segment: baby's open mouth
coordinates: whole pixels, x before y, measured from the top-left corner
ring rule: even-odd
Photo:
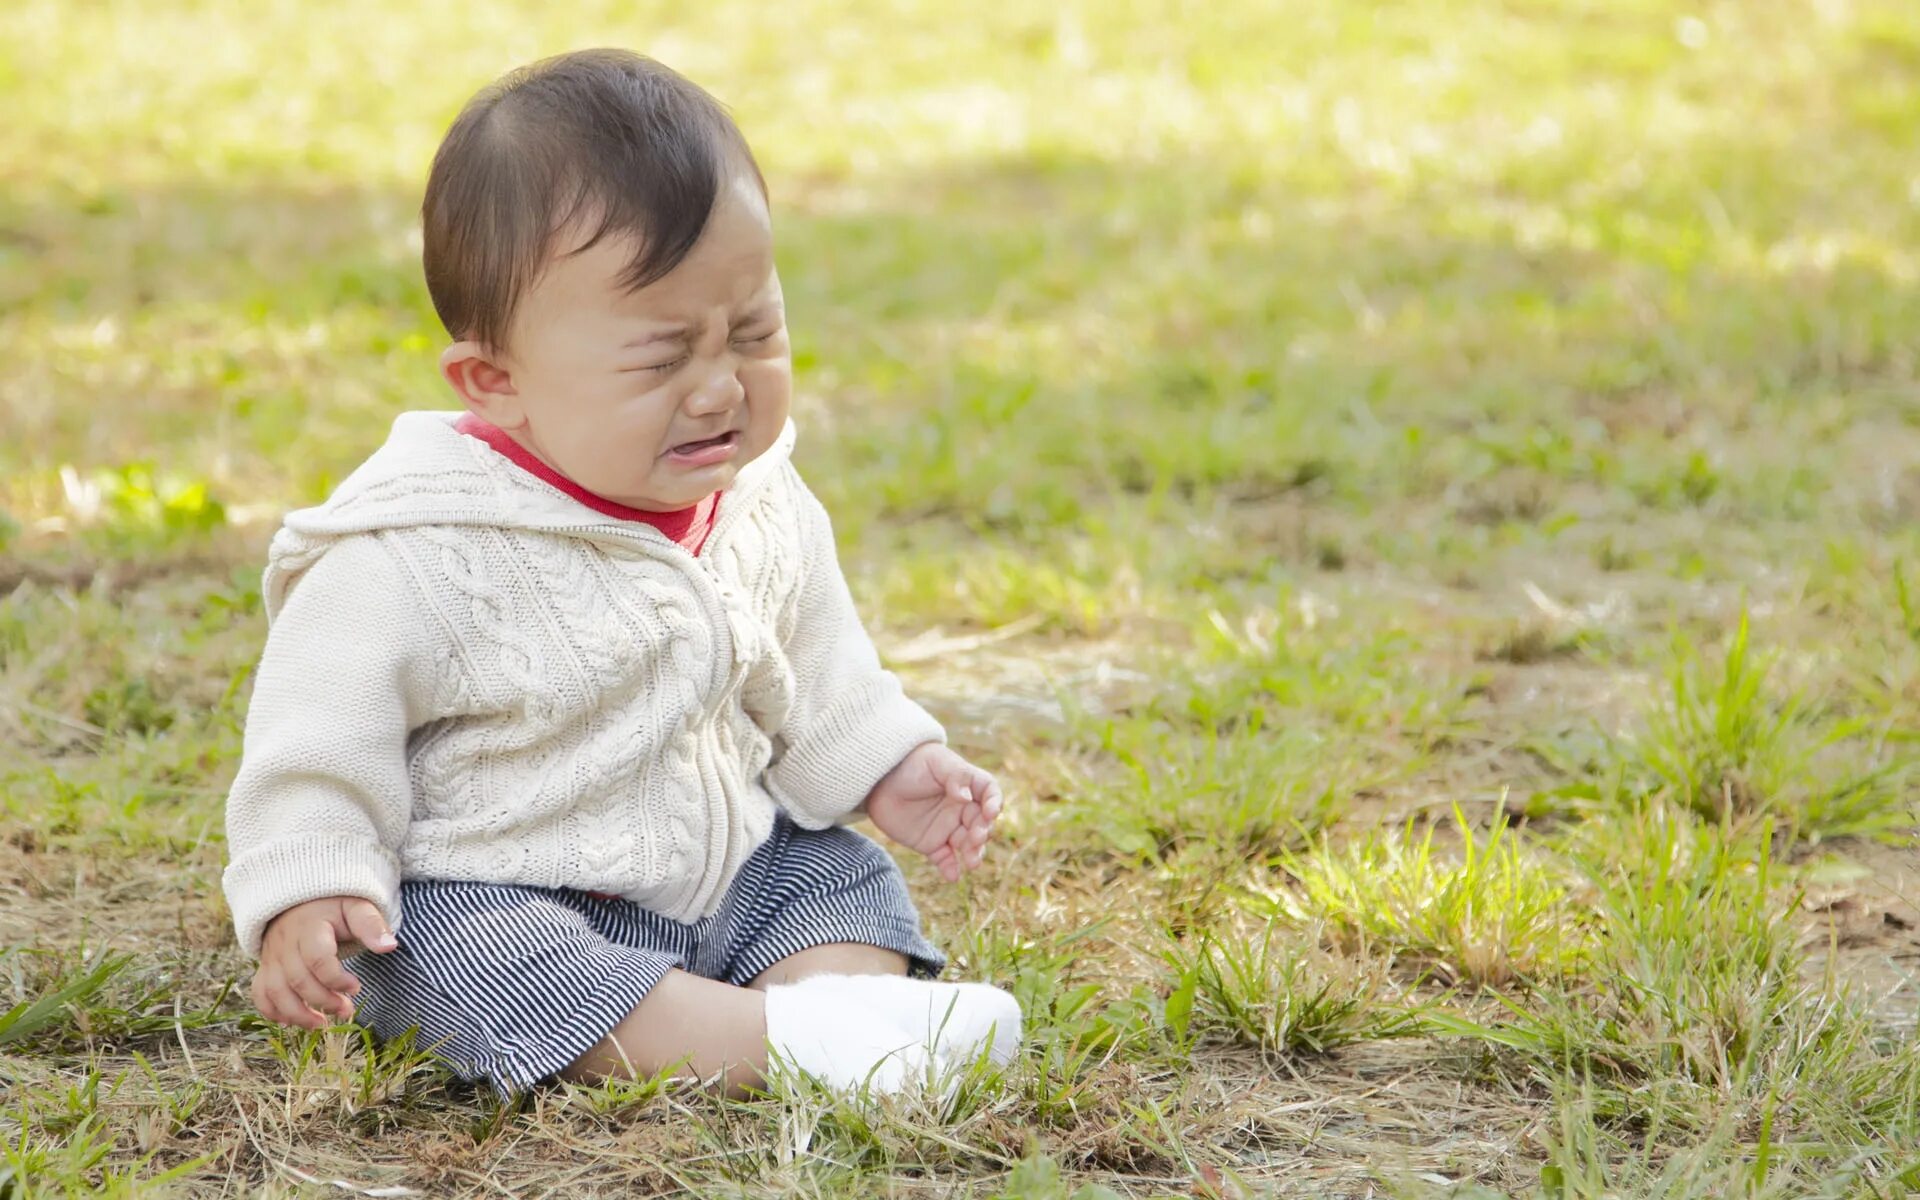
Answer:
[[[685,455],[696,453],[702,450],[725,445],[731,445],[738,437],[737,431],[730,431],[714,438],[680,444],[673,448],[673,453]]]
[[[740,431],[734,430],[713,438],[692,441],[674,446],[666,455],[667,461],[677,465],[693,468],[709,467],[731,460],[739,454]]]

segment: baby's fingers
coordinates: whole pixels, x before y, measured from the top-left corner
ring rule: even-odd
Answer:
[[[304,964],[290,966],[287,972],[287,982],[293,993],[306,1008],[311,1010],[300,1023],[312,1028],[320,1028],[329,1023],[332,1014],[344,1019],[352,1012],[351,1001],[325,987]]]
[[[928,857],[944,879],[950,882],[957,880],[959,876],[958,865],[951,844],[944,843],[928,853]]]
[[[278,986],[276,974],[263,965],[256,972],[250,988],[250,995],[257,1009],[263,1017],[271,1021],[282,1022],[279,999],[275,990]]]
[[[990,776],[984,776],[984,786],[976,788],[976,795],[980,797],[980,804],[989,822],[997,818],[1003,808],[1003,797],[997,782]]]
[[[988,827],[999,814],[1001,802],[998,786],[990,774],[975,769],[969,771],[957,788],[949,791],[964,802],[963,824],[972,827]]]
[[[965,771],[957,771],[945,780],[944,789],[947,800],[967,806],[970,810],[974,797],[970,774]]]
[[[945,847],[955,869],[951,879],[956,879],[962,874],[980,865],[986,832],[984,827],[978,829],[962,827],[956,829]]]
[[[307,932],[299,949],[303,966],[318,983],[332,992],[348,997],[358,992],[359,980],[344,968],[339,959],[339,948],[335,932],[330,924],[321,922]]]
[[[263,964],[255,979],[253,993],[256,1006],[265,1018],[280,1024],[310,1028],[322,1028],[326,1023],[325,1018],[308,1007],[286,980],[278,967]]]

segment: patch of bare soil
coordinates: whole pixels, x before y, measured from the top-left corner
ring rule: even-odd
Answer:
[[[1912,1029],[1920,1015],[1920,843],[1907,839],[1897,845],[1851,839],[1833,849],[1833,857],[1815,873],[1835,880],[1830,884],[1813,884],[1807,898],[1809,968],[1819,973],[1831,969],[1837,979],[1874,1005],[1875,1011],[1899,1028]]]

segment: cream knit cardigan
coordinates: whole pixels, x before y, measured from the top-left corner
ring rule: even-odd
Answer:
[[[942,726],[904,694],[863,631],[839,568],[828,516],[791,464],[794,426],[740,472],[697,559],[651,526],[599,515],[451,426],[458,413],[412,412],[397,417],[387,441],[320,506],[290,513],[272,542],[262,592],[270,628],[247,717],[242,763],[228,798],[226,891],[241,946],[257,956],[265,924],[290,905],[330,895],[364,896],[399,930],[401,878],[478,880],[613,892],[682,923],[714,913],[741,864],[769,835],[777,806],[809,830],[858,821],[870,788],[919,743],[946,740]]]

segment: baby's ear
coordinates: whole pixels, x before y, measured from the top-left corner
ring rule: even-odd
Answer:
[[[525,421],[521,398],[515,387],[509,370],[477,341],[463,340],[450,345],[441,353],[439,361],[440,372],[463,402],[468,410],[498,428],[510,430],[520,427]]]

